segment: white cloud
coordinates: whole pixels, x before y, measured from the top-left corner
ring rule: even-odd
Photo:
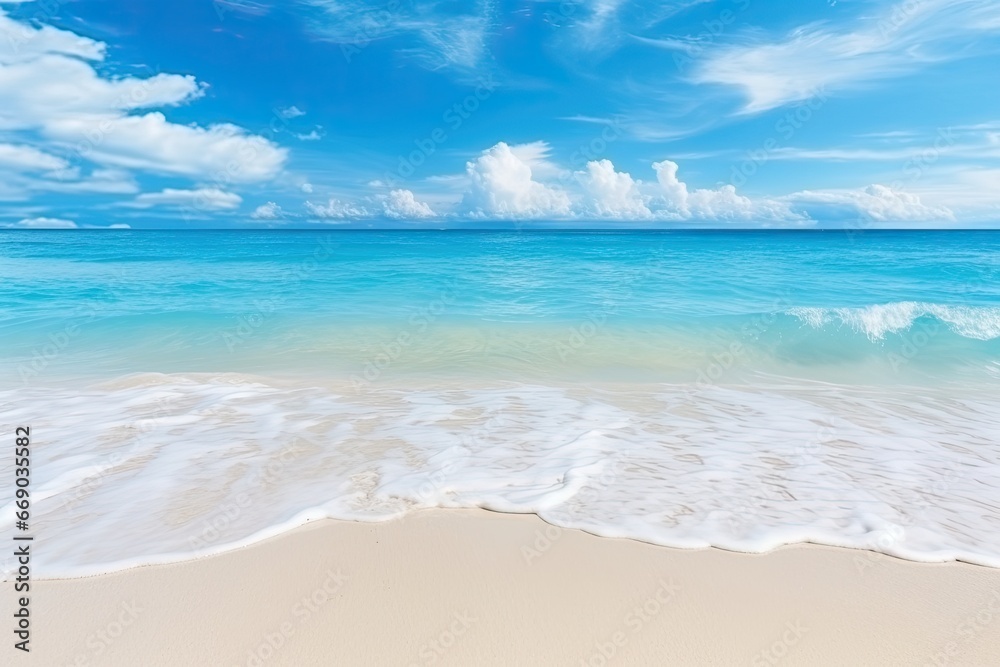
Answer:
[[[530,143],[518,144],[513,144],[509,146],[511,153],[531,168],[532,174],[536,179],[544,180],[552,178],[564,178],[570,175],[550,159],[552,149],[547,141],[535,141]]]
[[[574,38],[592,41],[608,38],[609,31],[607,27],[609,23],[615,20],[624,0],[590,0],[588,4],[590,12],[579,24],[583,31],[583,35],[575,35]]]
[[[66,169],[70,166],[66,160],[41,151],[31,146],[0,143],[0,168],[8,168],[18,171],[52,171]]]
[[[287,119],[291,119],[305,115],[306,112],[299,109],[295,106],[291,106],[291,107],[280,109],[278,113],[282,118]]]
[[[259,206],[251,213],[250,217],[255,220],[270,221],[278,220],[284,217],[284,212],[278,204],[270,201]]]
[[[675,211],[682,217],[691,216],[687,204],[689,194],[686,184],[678,179],[677,174],[679,167],[676,163],[668,160],[652,164],[657,176],[657,180],[661,187],[666,207],[670,210]]]
[[[167,188],[157,193],[143,193],[125,205],[136,208],[148,208],[156,206],[161,206],[211,211],[231,210],[238,208],[242,201],[241,196],[214,188],[203,188],[195,190],[184,190]]]
[[[7,64],[29,60],[45,54],[59,54],[91,60],[100,60],[104,58],[106,47],[103,43],[46,25],[37,28],[26,23],[13,20],[0,7],[0,63]]]
[[[328,220],[340,220],[365,217],[370,217],[371,213],[365,207],[349,202],[344,202],[335,198],[330,198],[326,205],[320,204],[316,204],[310,201],[305,202],[305,207],[309,216],[316,218]]]
[[[998,29],[990,20],[996,17],[996,0],[904,0],[877,13],[862,16],[853,30],[832,30],[827,23],[806,25],[793,30],[783,41],[719,47],[699,66],[694,76],[695,82],[727,85],[742,89],[748,99],[744,112],[758,112],[811,98],[818,89],[832,90],[852,88],[870,82],[909,74],[928,64],[974,55],[978,52],[970,42],[977,32]]]
[[[657,174],[662,196],[658,203],[662,202],[663,208],[654,211],[662,216],[705,221],[732,222],[758,222],[762,224],[783,223],[801,223],[806,219],[792,210],[786,202],[765,198],[756,200],[737,194],[735,187],[729,183],[716,189],[697,189],[689,191],[687,184],[678,179],[678,164],[667,159],[652,165]]]
[[[784,198],[796,207],[806,210],[812,217],[822,220],[855,219],[874,222],[955,221],[955,216],[949,208],[925,205],[918,195],[891,189],[883,185],[873,184],[861,190],[802,191]]]
[[[464,194],[456,212],[460,216],[489,219],[529,219],[534,218],[639,221],[758,224],[762,226],[799,225],[809,222],[807,217],[792,210],[788,202],[773,198],[751,198],[738,194],[733,185],[724,185],[714,189],[691,189],[678,178],[678,164],[669,160],[651,164],[657,178],[654,183],[646,183],[625,172],[618,171],[610,160],[589,161],[585,170],[571,174],[549,160],[550,149],[543,141],[514,147],[501,142],[467,164],[466,175],[459,180],[464,184]],[[542,164],[549,178],[538,178],[533,166]],[[443,177],[436,177],[427,181],[441,182]],[[561,186],[551,185],[556,180]]]
[[[650,218],[652,214],[646,203],[646,199],[640,191],[639,186],[628,173],[617,172],[612,162],[605,160],[588,162],[586,172],[579,172],[577,176],[581,183],[587,198],[586,213],[591,213],[599,217],[606,218],[635,219]]]
[[[127,230],[132,228],[131,225],[123,223],[114,223],[116,224],[104,225],[99,225],[85,224],[80,227],[87,229],[114,230],[118,230],[123,229]]]
[[[222,124],[205,127],[172,123],[160,112],[135,113],[140,110],[180,105],[200,98],[206,89],[191,76],[160,74],[145,78],[130,76],[109,77],[95,70],[92,63],[103,61],[106,45],[51,26],[35,27],[12,19],[0,10],[0,130],[28,133],[73,149],[81,158],[106,165],[229,182],[252,182],[268,180],[282,171],[288,152],[265,138],[251,135],[235,125]]]
[[[138,184],[129,172],[115,169],[96,169],[89,175],[80,175],[76,169],[69,169],[66,178],[58,179],[58,174],[48,174],[49,180],[29,180],[24,182],[24,187],[30,190],[40,191],[70,193],[132,194],[139,191]]]
[[[19,228],[42,229],[71,229],[79,227],[75,222],[66,219],[41,217],[23,219],[13,226]]]
[[[395,219],[408,219],[433,217],[435,214],[428,204],[416,200],[412,191],[399,189],[390,192],[383,202],[383,211],[387,217]]]
[[[495,14],[493,3],[487,0],[453,5],[442,11],[439,3],[396,3],[394,7],[374,6],[366,0],[300,0],[300,4],[320,9],[320,13],[311,20],[315,35],[341,45],[341,49],[348,62],[372,43],[393,38],[405,40],[399,51],[413,57],[416,62],[430,70],[448,70],[465,74],[472,74],[482,67],[488,54],[487,39]]]
[[[463,199],[462,208],[472,217],[524,218],[548,216],[563,217],[571,213],[570,200],[567,193],[534,180],[531,167],[516,155],[506,143],[500,142],[466,165],[469,187]]]
[[[271,8],[270,5],[249,0],[213,0],[213,4],[215,8],[220,20],[224,20],[227,12],[234,12],[252,16],[262,16],[268,14]]]
[[[487,53],[486,40],[487,18],[483,16],[463,16],[446,18],[441,17],[427,21],[419,30],[425,46],[411,51],[424,61],[429,69],[450,68],[469,71],[475,69]]]
[[[910,191],[920,196],[921,200],[932,205],[946,206],[957,213],[962,220],[968,218],[981,219],[988,218],[995,222],[1000,217],[997,213],[1000,208],[1000,168],[969,164],[958,164],[936,171],[933,178],[913,187]]]
[[[324,135],[320,133],[315,129],[314,129],[307,134],[296,133],[294,136],[298,139],[304,141],[316,141],[322,139]]]
[[[192,177],[208,177],[222,184],[252,182],[267,180],[278,174],[285,163],[288,151],[261,137],[249,135],[236,126],[226,124],[207,127],[185,126],[171,123],[159,112],[138,116],[125,116],[109,122],[107,134],[100,135],[100,140],[92,143],[86,140],[80,143],[84,157],[101,163],[124,167]],[[66,141],[79,140],[93,130],[94,124],[83,119],[67,119],[48,125],[47,135]]]

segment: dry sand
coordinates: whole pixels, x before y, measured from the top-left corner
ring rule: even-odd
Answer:
[[[30,656],[5,647],[3,664],[68,665],[592,665],[1000,665],[1000,570],[964,564],[916,564],[866,552],[806,545],[786,548],[761,556],[715,550],[677,550],[554,528],[533,516],[505,515],[478,510],[434,510],[384,524],[320,521],[269,541],[218,556],[173,565],[146,567],[92,578],[35,582],[32,589],[33,632]],[[4,583],[4,617],[10,622],[14,592]]]

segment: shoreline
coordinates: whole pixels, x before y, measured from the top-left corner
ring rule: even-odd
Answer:
[[[799,542],[878,550],[914,561],[964,561],[1000,568],[1000,534],[995,530],[1000,474],[992,435],[998,429],[996,390],[972,397],[947,391],[894,393],[833,386],[709,387],[696,392],[685,386],[465,387],[388,388],[357,397],[328,388],[259,382],[235,374],[204,380],[155,375],[125,378],[95,390],[41,389],[9,392],[11,422],[28,424],[44,438],[35,452],[36,486],[48,494],[35,504],[33,517],[48,541],[35,562],[39,574],[74,577],[143,563],[187,560],[205,551],[219,552],[283,532],[308,519],[387,520],[405,512],[435,507],[483,507],[506,512],[536,513],[551,523],[678,548],[718,547],[752,554]],[[12,535],[13,521],[0,534]]]
[[[788,546],[762,555],[711,549],[683,550],[558,528],[534,516],[459,509],[414,511],[400,519],[376,523],[320,520],[243,548],[173,564],[153,565],[75,579],[40,579],[32,582],[32,653],[44,664],[73,665],[189,664],[282,665],[337,664],[405,665],[522,664],[610,665],[615,664],[986,664],[1000,652],[1000,569],[962,563],[917,563],[867,551],[807,544]],[[11,582],[3,583],[5,606],[14,599]]]

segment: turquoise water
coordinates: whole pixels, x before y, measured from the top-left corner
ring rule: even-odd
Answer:
[[[0,432],[29,424],[33,435],[33,526],[46,547],[32,560],[41,576],[83,574],[188,558],[252,543],[315,519],[387,520],[424,507],[471,507],[536,514],[553,524],[676,547],[716,547],[759,553],[787,543],[810,542],[872,550],[920,561],[962,560],[1000,568],[1000,234],[989,232],[276,232],[4,231],[0,231]],[[13,530],[15,506],[0,504],[0,540]],[[12,458],[3,458],[0,476],[12,475]],[[0,573],[13,573],[11,559],[0,561]]]
[[[0,235],[0,331],[5,382],[84,374],[221,371],[368,376],[444,373],[511,378],[596,377],[694,382],[707,378],[740,381],[759,372],[838,380],[915,381],[981,373],[1000,360],[1000,234],[989,232],[376,232],[331,231],[113,232],[3,231]]]

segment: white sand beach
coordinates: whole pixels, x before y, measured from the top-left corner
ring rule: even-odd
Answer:
[[[1000,657],[1000,570],[961,563],[931,564],[909,562],[870,552],[808,545],[790,546],[761,556],[717,550],[679,550],[556,528],[531,515],[500,514],[481,510],[428,510],[382,524],[322,520],[268,541],[223,554],[172,565],[142,567],[95,577],[33,582],[31,657],[17,655],[18,664],[55,665],[547,665],[991,665]],[[3,583],[5,606],[14,599],[11,582]]]

